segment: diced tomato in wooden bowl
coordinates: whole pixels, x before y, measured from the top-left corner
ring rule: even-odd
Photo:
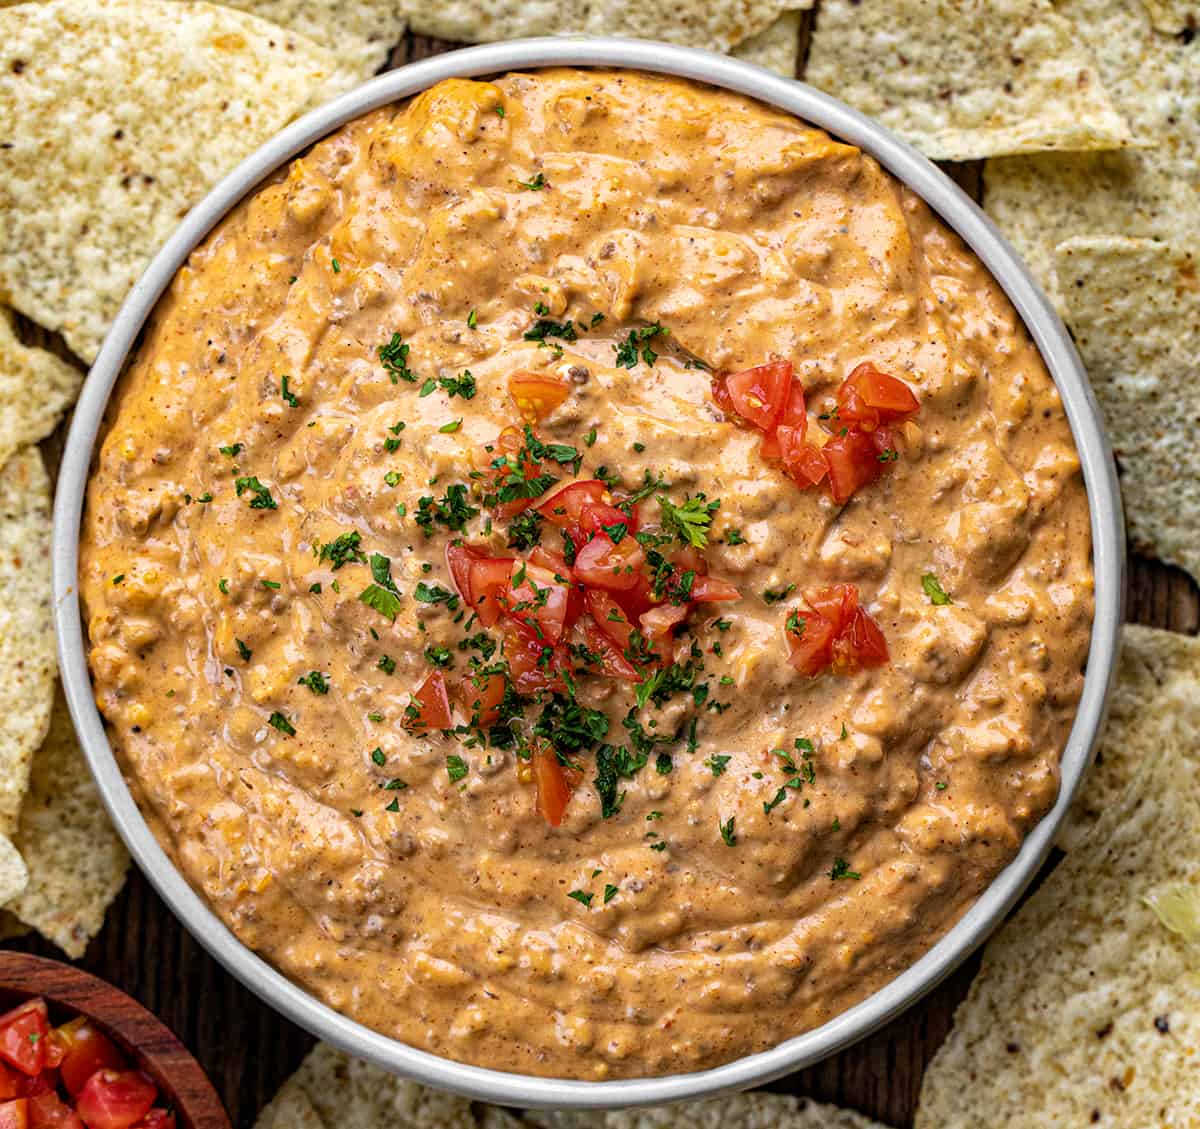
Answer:
[[[229,1121],[217,1095],[197,1062],[162,1022],[127,995],[103,981],[69,965],[23,953],[0,951],[0,1129],[230,1129]]]

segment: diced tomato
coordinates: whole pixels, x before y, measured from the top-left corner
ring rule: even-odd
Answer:
[[[795,621],[799,628],[784,628],[789,651],[789,662],[800,673],[811,677],[819,674],[831,665],[833,658],[832,646],[836,630],[835,625],[820,615],[815,613],[798,613]]]
[[[60,1099],[55,1091],[51,1090],[29,1099],[28,1110],[30,1129],[84,1129],[84,1124],[76,1111]]]
[[[446,549],[446,556],[447,566],[457,590],[465,602],[473,606],[474,602],[471,595],[469,578],[471,564],[480,556],[466,545],[450,543]]]
[[[509,394],[522,417],[532,423],[545,418],[566,400],[570,392],[569,384],[553,376],[526,371],[517,371],[510,375],[508,383]]]
[[[604,482],[594,479],[574,482],[559,490],[542,501],[536,507],[536,511],[547,521],[561,528],[581,525],[583,509],[586,505],[603,503],[609,495],[608,488]]]
[[[31,1098],[55,1090],[58,1079],[57,1071],[46,1070],[35,1076],[21,1076],[18,1084],[20,1097]]]
[[[513,573],[508,587],[501,597],[507,614],[540,642],[557,645],[569,625],[567,620],[572,594],[571,584],[557,580],[555,572],[530,565],[525,566]],[[522,576],[521,582],[514,587],[512,582]]]
[[[62,1081],[68,1093],[76,1095],[93,1072],[99,1069],[123,1070],[127,1066],[124,1057],[114,1044],[85,1017],[79,1017],[53,1030],[49,1045],[59,1047],[62,1055],[60,1069]]]
[[[0,1129],[28,1129],[28,1104],[26,1099],[20,1098],[0,1103]]]
[[[156,1085],[143,1074],[135,1071],[100,1070],[93,1074],[85,1084],[76,1099],[76,1112],[89,1129],[128,1129],[145,1116],[155,1104],[158,1094]]]
[[[878,626],[859,602],[858,588],[854,585],[838,584],[804,593],[810,611],[794,613],[797,627],[785,627],[790,663],[802,674],[814,676],[831,667],[837,674],[849,674],[862,668],[883,665],[890,659],[886,640]]]
[[[711,389],[714,400],[718,406],[727,416],[731,417],[732,423],[744,425],[745,421],[741,420],[735,409],[726,384],[726,377],[722,375],[713,375],[711,382]]]
[[[23,1077],[0,1061],[0,1101],[8,1100],[20,1096],[19,1082]]]
[[[828,586],[807,590],[804,595],[805,601],[811,609],[834,625],[835,631],[841,631],[849,622],[859,604],[859,596],[857,586],[850,584],[834,584]]]
[[[595,589],[588,589],[585,593],[585,602],[587,610],[599,631],[612,643],[620,655],[624,656],[629,649],[634,628],[631,620],[610,593]]]
[[[724,386],[734,411],[763,432],[770,433],[779,421],[789,397],[793,376],[793,365],[787,361],[776,361],[731,374],[724,378]]]
[[[161,1108],[155,1108],[150,1110],[145,1117],[134,1125],[131,1129],[176,1129],[176,1121],[174,1113]]]
[[[539,744],[532,753],[532,765],[537,791],[537,809],[551,827],[559,827],[580,775],[563,765],[548,744]]]
[[[662,604],[641,614],[638,621],[641,631],[649,646],[665,659],[670,658],[668,645],[673,637],[673,629],[685,620],[689,612],[689,606],[685,604],[678,605]],[[697,579],[697,583],[708,578],[702,577]]]
[[[864,608],[858,607],[849,623],[835,641],[833,664],[835,671],[847,673],[865,667],[874,667],[884,665],[890,660],[885,636]]]
[[[504,675],[499,673],[477,676],[465,676],[460,683],[460,699],[472,725],[485,728],[495,724],[499,717],[506,690],[507,681]],[[475,683],[477,677],[480,684]]]
[[[636,518],[613,506],[603,502],[585,503],[580,516],[580,527],[585,535],[608,531],[605,527],[609,529],[620,526],[624,526],[626,533],[617,532],[623,537],[637,531]],[[633,507],[635,513],[637,507]]]
[[[601,657],[601,672],[606,676],[634,682],[640,681],[642,676],[621,651],[611,637],[598,626],[595,621],[588,617],[581,621],[588,649]]]
[[[736,586],[726,581],[707,575],[697,575],[693,584],[690,594],[691,601],[697,603],[705,603],[729,601],[740,599],[740,593]]]
[[[50,1029],[46,1004],[41,998],[34,998],[0,1016],[0,1058],[26,1075],[39,1075],[46,1065],[46,1042]]]
[[[878,370],[869,361],[857,366],[845,380],[837,392],[838,411],[837,419],[840,424],[869,432],[885,424],[898,422],[911,418],[919,409],[919,402],[909,387],[902,381]]]
[[[412,701],[405,711],[405,717],[402,724],[405,729],[412,731],[419,731],[427,729],[449,729],[452,725],[452,716],[444,674],[441,670],[435,670],[423,681],[421,685],[412,695]]]
[[[514,690],[520,695],[529,696],[543,690],[560,691],[565,687],[561,672],[567,665],[563,656],[559,651],[538,641],[528,634],[509,627],[505,632],[504,655],[508,662]]]
[[[820,447],[804,440],[802,431],[781,425],[776,432],[781,448],[781,457],[786,472],[797,484],[804,488],[817,484],[825,478],[829,472],[828,463]]]
[[[586,586],[600,588],[611,591],[628,591],[637,586],[640,573],[645,562],[645,554],[637,541],[626,536],[618,543],[614,543],[606,534],[600,533],[579,548],[573,568],[575,577]]]
[[[860,430],[850,429],[836,435],[827,442],[821,450],[828,472],[831,497],[836,503],[843,504],[860,489],[878,479],[885,472],[886,464],[881,458],[871,435]]]
[[[516,563],[515,558],[494,558],[478,555],[471,563],[469,575],[470,601],[483,627],[493,626],[504,612]]]
[[[571,581],[572,571],[562,554],[537,545],[529,553],[529,563],[543,569],[547,570],[557,578],[562,578],[570,583],[566,616],[566,627],[572,625],[579,617],[583,610],[583,596],[582,589]]]
[[[477,450],[475,457],[475,463],[489,474],[497,491],[501,492],[513,484],[508,480],[514,476],[528,483],[542,475],[542,465],[528,455],[524,433],[518,428],[508,427],[503,429],[494,441]],[[508,520],[534,505],[538,497],[521,496],[497,503],[496,513],[503,520]]]

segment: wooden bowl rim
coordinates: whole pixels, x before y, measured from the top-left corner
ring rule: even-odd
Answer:
[[[188,1129],[231,1129],[230,1121],[218,1094],[197,1060],[165,1023],[127,993],[99,977],[66,963],[35,955],[7,950],[0,953],[0,995],[24,998],[42,997],[50,1004],[93,1020],[117,1041],[160,1086]]]

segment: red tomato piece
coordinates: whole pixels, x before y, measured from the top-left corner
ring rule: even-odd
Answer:
[[[848,625],[859,604],[859,596],[857,586],[850,584],[836,584],[805,591],[804,596],[805,601],[811,609],[834,625],[835,631],[839,632]]]
[[[536,510],[547,521],[561,528],[580,525],[585,505],[602,503],[609,497],[608,488],[604,482],[592,479],[574,482],[557,491],[537,505]]]
[[[724,382],[730,403],[737,414],[765,433],[770,433],[779,421],[789,398],[793,377],[793,365],[787,361],[775,361],[725,376]]]
[[[585,535],[606,532],[605,527],[625,526],[626,533],[621,534],[622,539],[630,533],[636,532],[637,527],[635,519],[616,507],[603,502],[585,503],[580,516],[580,527]]]
[[[803,433],[797,429],[781,425],[776,432],[781,448],[781,457],[786,472],[797,484],[804,488],[817,484],[825,478],[829,472],[829,465],[820,447],[804,440]]]
[[[785,627],[789,651],[789,660],[800,673],[815,676],[831,666],[837,674],[849,674],[865,667],[880,666],[890,661],[885,637],[875,622],[860,604],[856,585],[837,584],[804,593],[810,611],[794,613],[800,629]]]
[[[136,1071],[101,1070],[92,1074],[76,1098],[76,1112],[89,1129],[128,1129],[145,1116],[153,1106],[158,1097],[157,1087],[148,1077]]]
[[[673,629],[687,618],[691,607],[686,604],[677,605],[663,604],[642,613],[638,620],[641,631],[647,642],[664,660],[670,657],[667,647],[673,639]],[[697,584],[709,578],[698,577]]]
[[[19,1085],[22,1076],[0,1061],[0,1102],[21,1096]]]
[[[494,673],[485,675],[463,677],[460,683],[460,699],[472,725],[485,728],[495,724],[499,717],[508,681],[503,674]]]
[[[527,482],[540,477],[543,465],[530,457],[527,451],[523,431],[514,427],[504,428],[494,441],[477,450],[474,459],[479,468],[488,473],[495,488],[499,491],[509,484],[508,479],[514,476]],[[537,500],[537,496],[515,498],[497,503],[496,513],[503,520],[508,520],[532,506]]]
[[[29,1099],[28,1110],[30,1129],[84,1129],[84,1125],[78,1114],[68,1105],[61,1100],[53,1089]]]
[[[427,729],[447,729],[452,727],[452,716],[444,674],[441,670],[434,670],[427,677],[413,694],[410,704],[405,711],[405,717],[402,723],[403,727],[410,731],[419,731]]]
[[[560,826],[580,774],[562,765],[554,751],[547,744],[539,744],[532,753],[532,765],[537,791],[537,809],[551,827]]]
[[[560,691],[566,688],[561,673],[567,664],[561,652],[538,641],[528,634],[512,628],[505,631],[504,655],[509,664],[509,670],[515,691],[519,694],[529,696],[543,690]]]
[[[602,630],[590,617],[581,621],[588,649],[601,657],[601,673],[609,677],[635,682],[641,681],[641,674],[625,656],[610,636]]]
[[[837,394],[838,409],[837,418],[839,423],[869,432],[885,424],[899,422],[911,418],[919,409],[919,402],[907,384],[877,369],[869,361],[857,366],[839,387]]]
[[[446,556],[447,566],[456,588],[465,602],[474,606],[470,588],[470,569],[473,562],[482,555],[465,545],[452,543],[446,546]]]
[[[633,538],[625,537],[618,543],[614,543],[606,534],[601,533],[596,535],[578,550],[573,568],[575,577],[586,586],[604,589],[610,591],[627,591],[636,587],[645,561],[645,555],[640,545]]]
[[[46,1040],[50,1033],[46,1003],[39,997],[25,1002],[0,1017],[0,1058],[23,1073],[32,1076],[40,1074],[46,1065]]]
[[[585,602],[587,610],[599,631],[611,642],[622,657],[630,647],[633,630],[633,622],[612,596],[606,592],[595,589],[588,589],[585,593]]]
[[[817,613],[797,613],[796,621],[798,628],[784,628],[789,651],[789,662],[799,673],[812,677],[816,676],[829,667],[833,660],[832,648],[836,630],[835,625]]]
[[[154,1108],[141,1120],[135,1124],[132,1129],[176,1129],[176,1120],[173,1113],[161,1108]]]
[[[525,564],[522,569],[510,574],[510,584],[501,596],[506,612],[517,624],[530,633],[539,641],[554,646],[560,641],[568,624],[567,619],[571,598],[571,585],[556,579],[553,571]],[[517,577],[522,577],[521,582],[512,586]]]
[[[691,601],[695,603],[704,603],[730,601],[740,599],[740,593],[736,586],[726,581],[706,575],[697,575],[693,584],[690,594]]]
[[[514,558],[494,558],[477,555],[470,565],[468,586],[471,594],[470,603],[476,612],[482,626],[487,627],[493,626],[504,612],[516,562]]]
[[[570,392],[570,385],[553,376],[521,370],[511,374],[508,383],[509,394],[521,416],[530,422],[536,422],[547,416],[566,400]]]
[[[19,1097],[30,1098],[55,1090],[58,1079],[57,1071],[47,1070],[36,1076],[21,1076],[19,1083]]]
[[[126,1066],[124,1057],[111,1040],[84,1017],[79,1017],[56,1029],[51,1035],[50,1044],[61,1046],[62,1056],[60,1071],[63,1084],[70,1095],[77,1094],[89,1077],[98,1069],[124,1070]]]
[[[828,468],[830,491],[835,502],[843,504],[861,488],[877,480],[885,471],[886,463],[882,460],[871,435],[862,431],[850,429],[831,438],[820,451]]]
[[[20,1098],[0,1103],[0,1129],[28,1129],[28,1104],[26,1099]]]

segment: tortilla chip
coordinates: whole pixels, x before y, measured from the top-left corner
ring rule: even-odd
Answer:
[[[1113,149],[1131,143],[1130,129],[1109,98],[1089,54],[1069,21],[1055,11],[1049,0],[990,0],[986,3],[959,4],[938,0],[823,0],[810,50],[805,80],[875,118],[933,158],[957,160],[1035,151]]]
[[[0,469],[16,449],[39,441],[53,430],[65,409],[74,401],[82,381],[82,373],[45,350],[25,346],[17,339],[12,312],[0,307]]]
[[[739,43],[731,53],[734,57],[776,72],[788,78],[795,78],[798,71],[800,38],[800,16],[798,12],[790,12],[781,16],[761,32]]]
[[[421,0],[411,0],[408,9],[409,25],[418,33],[447,39],[476,42],[565,33],[629,36],[660,40],[725,52],[763,31],[784,12],[810,8],[814,0],[673,0],[667,3],[629,3],[625,0]]]
[[[492,1106],[483,1106],[478,1113],[478,1123],[479,1129],[524,1129],[526,1123],[505,1110]]]
[[[1100,154],[1053,154],[988,161],[984,171],[984,207],[1015,246],[1060,309],[1064,299],[1054,271],[1054,247],[1075,235],[1115,233],[1155,237],[1181,243],[1192,238],[1200,223],[1200,39],[1189,43],[1153,31],[1139,0],[1064,0],[1058,10],[1073,20],[1086,45],[1092,50],[1103,82],[1119,111],[1126,117],[1138,141],[1152,147]]]
[[[13,839],[29,867],[29,883],[21,897],[5,899],[6,907],[73,958],[80,958],[103,924],[106,911],[123,886],[130,859],[123,843],[111,824],[77,740],[62,691],[56,693],[48,734],[34,757],[29,790],[21,809],[19,827]]]
[[[1131,542],[1200,577],[1200,366],[1193,333],[1200,322],[1200,265],[1194,252],[1146,239],[1079,237],[1061,244],[1056,251],[1056,272],[1063,289],[1067,317],[1102,410],[1117,459]]]
[[[1170,631],[1137,625],[1126,625],[1123,630],[1123,645],[1105,739],[1059,834],[1059,846],[1073,851],[1091,829],[1127,789],[1148,758],[1182,726],[1184,739],[1194,748],[1200,748],[1200,715],[1189,703],[1200,702],[1200,639]]]
[[[13,842],[5,836],[0,836],[0,900],[6,900],[18,896],[26,888],[29,876],[25,863]]]
[[[21,803],[28,784],[31,760],[47,731],[57,669],[53,626],[50,565],[51,503],[50,482],[37,449],[30,446],[11,456],[0,472],[0,569],[5,581],[0,586],[0,835],[10,836],[16,831]]]
[[[1172,34],[1177,34],[1186,30],[1195,30],[1200,24],[1200,4],[1195,0],[1141,0],[1150,15],[1151,22],[1156,29]]]
[[[70,347],[90,363],[126,292],[185,213],[221,176],[288,121],[350,80],[338,71],[334,55],[301,37],[231,8],[171,0],[54,0],[0,9],[0,215],[0,289],[15,307],[46,327],[61,331]]]
[[[1025,1129],[1029,1126],[1191,1127],[1200,1123],[1200,1086],[1195,1085],[1200,1027],[1200,953],[1158,918],[1153,905],[1183,889],[1200,895],[1200,751],[1194,736],[1200,721],[1200,697],[1176,703],[1188,718],[1140,763],[1129,792],[1112,806],[985,950],[982,968],[955,1017],[955,1026],[926,1072],[916,1119],[916,1129]],[[1108,742],[1118,741],[1126,726],[1119,722]]]
[[[426,1129],[477,1129],[470,1101],[397,1078],[378,1067],[352,1057],[324,1043],[319,1043],[281,1089],[280,1096],[295,1088],[302,1090],[325,1125],[332,1129],[389,1129],[393,1126],[414,1125]]]
[[[604,1129],[606,1122],[605,1112],[584,1111],[529,1110],[522,1115],[528,1123],[541,1129]]]
[[[289,1080],[271,1102],[262,1109],[253,1129],[331,1129],[321,1119],[304,1090]]]

